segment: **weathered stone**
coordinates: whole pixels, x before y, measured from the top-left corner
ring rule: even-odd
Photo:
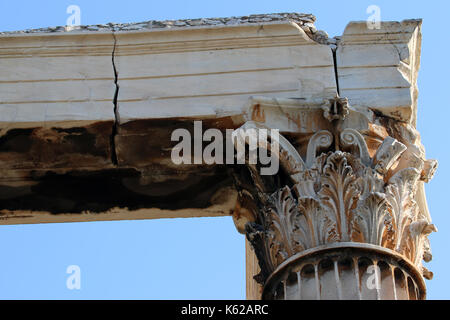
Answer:
[[[87,124],[100,121],[115,121],[113,109],[113,99],[116,88],[114,81],[114,72],[111,64],[114,47],[114,39],[111,33],[104,33],[100,32],[88,37],[66,33],[41,34],[30,36],[23,34],[11,34],[0,36],[0,95],[1,99],[0,110],[0,128],[4,128],[19,127],[54,126],[54,122],[64,127],[71,126],[75,123],[78,127],[83,121]]]
[[[366,22],[352,22],[346,28],[338,47],[337,54],[337,68],[340,94],[348,98],[351,105],[357,108],[369,108],[389,117],[406,122],[415,123],[417,104],[417,75],[420,63],[421,33],[421,20],[406,20],[402,22],[382,22],[380,29],[368,30]]]
[[[349,125],[345,118],[358,111],[349,109],[346,99],[337,98],[338,108],[331,106],[336,112],[328,112],[327,106],[309,102],[309,108],[288,99],[273,102],[278,108],[270,108],[270,99],[252,102],[253,107],[263,108],[265,117],[255,117],[238,130],[273,128],[290,129],[297,134],[289,140],[279,136],[279,160],[282,168],[276,177],[260,175],[255,165],[248,165],[248,172],[238,167],[235,175],[239,204],[235,210],[234,218],[238,231],[245,233],[258,258],[260,273],[254,277],[263,287],[262,299],[424,299],[426,291],[423,278],[431,279],[432,273],[422,266],[422,260],[430,262],[431,254],[427,235],[438,230],[431,222],[424,199],[422,180],[428,181],[436,167],[436,161],[428,161],[423,158],[423,152],[412,158],[420,144],[404,144],[390,136],[375,142],[367,142],[377,134],[370,131],[363,135],[360,131]],[[309,127],[298,126],[289,128],[285,123],[273,120],[284,117],[276,114],[278,110],[289,110],[295,103]],[[368,275],[370,268],[378,268],[380,275],[375,286],[369,284]],[[289,112],[283,111],[283,116],[288,119],[292,118]],[[365,118],[370,123],[377,118]],[[309,131],[309,135],[300,135]]]
[[[127,33],[116,33],[115,65],[118,73],[118,109],[121,124],[135,119],[180,117],[219,117],[225,115],[242,113],[242,109],[249,97],[256,95],[297,98],[334,97],[336,90],[332,53],[328,46],[320,45],[309,39],[301,29],[288,23],[278,24],[266,23],[261,31],[259,26],[252,25],[214,28],[205,33],[202,29],[187,29],[177,32],[165,31],[138,33],[131,35]]]
[[[417,96],[416,82],[420,56],[420,21],[383,22],[379,30],[368,30],[365,22],[351,22],[342,37],[329,38],[326,32],[317,30],[313,24],[315,17],[309,14],[282,13],[239,17],[159,21],[74,27],[58,27],[0,33],[0,224],[111,220],[233,215],[238,231],[246,234],[253,247],[248,265],[249,297],[276,299],[362,299],[424,299],[425,293],[424,278],[432,278],[432,273],[421,264],[432,259],[428,235],[438,229],[432,224],[423,187],[434,175],[438,162],[426,159],[415,124]],[[170,158],[176,143],[171,138],[172,131],[183,128],[192,135],[195,120],[201,121],[204,129],[218,129],[220,134],[229,129],[279,129],[280,152],[273,151],[282,167],[274,176],[259,175],[259,164],[236,165],[217,163],[177,164]],[[366,286],[372,267],[378,267],[380,290]],[[268,143],[260,143],[255,148],[267,148]]]

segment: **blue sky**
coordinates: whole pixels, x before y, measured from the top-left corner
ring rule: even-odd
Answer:
[[[245,299],[244,237],[236,232],[230,217],[201,219],[109,222],[13,226],[0,226],[0,299],[84,299]],[[448,246],[450,242],[450,218],[447,202],[450,178],[450,145],[448,128],[450,123],[449,93],[450,87],[448,58],[450,47],[447,34],[450,9],[450,1],[381,1],[377,0],[333,1],[232,1],[155,1],[51,0],[29,1],[18,0],[0,2],[0,31],[65,25],[67,17],[66,8],[73,3],[81,7],[81,24],[97,24],[111,22],[136,22],[148,20],[235,16],[260,13],[291,12],[314,13],[317,18],[316,26],[333,36],[341,34],[349,20],[367,20],[366,8],[373,4],[381,7],[381,20],[399,20],[411,18],[424,18],[421,69],[419,75],[419,98],[418,127],[429,158],[438,159],[440,164],[436,176],[426,187],[429,209],[439,232],[430,236],[434,259],[426,266],[436,275],[433,281],[427,281],[429,299],[450,299],[448,287],[450,282]],[[66,267],[77,264],[81,269],[81,290],[67,290],[66,285]]]

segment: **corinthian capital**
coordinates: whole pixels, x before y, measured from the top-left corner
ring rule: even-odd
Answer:
[[[429,181],[436,167],[436,161],[425,161],[423,149],[412,126],[395,120],[380,119],[371,113],[353,110],[345,99],[338,98],[329,104],[325,102],[297,103],[288,99],[270,103],[261,99],[252,103],[267,114],[289,109],[285,114],[291,117],[293,113],[312,118],[308,126],[293,133],[282,129],[286,135],[279,138],[279,151],[280,171],[274,176],[259,175],[258,166],[236,167],[235,178],[239,192],[240,208],[246,215],[235,214],[235,221],[252,245],[258,258],[261,272],[254,278],[264,286],[262,297],[270,299],[303,299],[314,298],[356,299],[363,298],[421,299],[425,297],[424,278],[431,279],[432,275],[421,263],[432,259],[427,235],[436,230],[424,205],[423,181]],[[249,120],[244,128],[264,128],[268,123]]]

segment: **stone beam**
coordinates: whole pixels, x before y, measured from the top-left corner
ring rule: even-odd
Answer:
[[[398,120],[415,124],[416,120],[417,100],[418,93],[417,86],[417,77],[420,64],[421,37],[421,20],[405,20],[401,22],[381,22],[379,29],[368,29],[365,21],[349,23],[340,39],[336,53],[336,62],[340,94],[348,98],[351,105],[360,108],[370,109],[388,117]]]
[[[229,205],[236,193],[223,191],[234,187],[224,165],[203,165],[175,166],[170,159],[171,148],[176,144],[169,137],[176,128],[192,129],[192,120],[202,120],[205,128],[236,129],[253,115],[246,115],[248,100],[255,95],[280,98],[319,99],[332,98],[336,92],[333,56],[330,47],[323,43],[323,35],[313,27],[314,16],[301,14],[275,14],[233,18],[172,21],[151,21],[143,23],[84,26],[67,32],[63,27],[0,33],[0,200],[1,224],[35,223],[173,217],[230,215],[234,206]]]

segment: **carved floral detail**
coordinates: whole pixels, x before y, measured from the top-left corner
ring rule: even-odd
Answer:
[[[403,144],[389,136],[382,142],[374,156],[370,157],[364,137],[358,131],[351,129],[344,129],[338,137],[324,130],[313,135],[307,148],[306,163],[293,147],[283,148],[286,141],[282,143],[280,161],[285,171],[291,178],[291,183],[268,195],[260,192],[261,209],[257,221],[247,227],[247,236],[256,249],[262,270],[261,281],[286,259],[304,250],[336,242],[360,242],[385,247],[400,253],[414,263],[426,278],[433,276],[421,263],[422,259],[428,261],[432,258],[427,235],[437,229],[418,212],[418,207],[414,199],[418,182],[424,172],[413,167],[396,169],[394,165],[406,148]],[[328,151],[318,155],[319,150]],[[339,144],[333,143],[339,137]]]

